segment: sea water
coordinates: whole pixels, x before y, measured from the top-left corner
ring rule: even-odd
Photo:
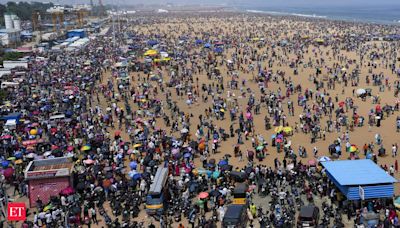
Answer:
[[[399,5],[377,6],[349,6],[345,7],[341,6],[331,6],[327,7],[319,6],[313,6],[295,7],[285,6],[257,7],[257,8],[242,6],[241,8],[249,12],[264,13],[274,15],[288,15],[304,17],[319,18],[350,21],[365,22],[387,24],[396,24],[400,25],[400,3]]]

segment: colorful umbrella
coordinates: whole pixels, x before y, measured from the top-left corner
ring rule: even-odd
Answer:
[[[208,198],[209,194],[208,192],[203,192],[199,193],[198,197],[201,199],[205,199]]]
[[[86,145],[81,147],[81,151],[87,151],[91,149],[91,146],[90,145]]]
[[[30,132],[31,135],[35,135],[39,132],[35,129],[31,129]]]
[[[19,159],[15,161],[15,164],[18,165],[23,163],[23,160],[21,159]]]
[[[137,162],[133,161],[132,162],[131,161],[129,165],[131,169],[132,170],[136,170],[137,166]]]
[[[137,148],[143,146],[140,144],[135,144],[134,143],[133,148]]]
[[[0,139],[9,139],[13,137],[10,135],[4,135],[0,137]]]
[[[355,152],[359,149],[355,146],[354,145],[350,146],[351,147],[347,150],[350,152]]]

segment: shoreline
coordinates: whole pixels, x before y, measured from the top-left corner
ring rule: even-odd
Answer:
[[[127,8],[131,9],[135,9],[139,13],[154,13],[155,10],[162,9],[168,10],[168,13],[183,13],[187,12],[194,13],[192,12],[203,13],[220,13],[222,12],[241,13],[260,14],[272,16],[285,16],[301,18],[314,19],[345,22],[351,23],[374,24],[379,25],[400,26],[400,17],[392,21],[384,19],[369,19],[357,17],[352,18],[352,15],[344,16],[344,17],[332,15],[327,15],[322,13],[317,10],[307,9],[294,10],[289,8],[287,10],[272,8],[268,10],[260,10],[255,7],[251,7],[244,5],[234,5],[230,6],[222,5],[178,5],[174,6],[164,5],[154,5],[150,6],[132,6]],[[314,11],[316,12],[309,12]]]

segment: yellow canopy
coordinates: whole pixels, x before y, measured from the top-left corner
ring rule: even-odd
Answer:
[[[291,133],[292,131],[292,127],[284,127],[283,130],[285,133]]]
[[[144,54],[144,56],[153,56],[158,54],[159,53],[155,50],[151,50],[153,49],[146,51]]]

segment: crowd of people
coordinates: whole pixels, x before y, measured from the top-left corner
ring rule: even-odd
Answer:
[[[397,162],[399,119],[399,103],[398,97],[400,70],[397,56],[398,42],[374,41],[376,30],[381,34],[396,32],[396,27],[391,26],[281,17],[269,17],[251,14],[237,15],[225,13],[220,15],[149,15],[137,16],[112,28],[102,35],[93,34],[88,45],[73,51],[52,51],[32,52],[28,57],[29,69],[15,69],[11,74],[2,77],[2,81],[19,81],[19,86],[5,89],[2,95],[1,115],[5,121],[12,115],[18,120],[13,128],[3,123],[1,132],[2,150],[0,154],[2,177],[1,198],[26,199],[29,190],[23,173],[30,161],[67,156],[74,163],[73,184],[45,203],[39,196],[21,227],[77,227],[85,225],[99,227],[139,227],[147,225],[154,227],[214,227],[223,220],[226,206],[232,201],[232,192],[237,182],[246,182],[249,186],[247,194],[250,225],[254,227],[294,227],[300,206],[325,201],[319,206],[323,212],[322,227],[344,227],[348,224],[387,227],[399,225],[395,207],[385,200],[370,201],[364,209],[358,202],[348,202],[326,175],[320,163],[326,160],[367,158],[373,160],[394,177],[399,169]],[[158,167],[169,168],[168,190],[170,197],[163,215],[146,217],[144,207],[147,195]],[[234,172],[245,173],[245,178],[241,180],[234,176]],[[200,192],[209,192],[207,199],[199,199]],[[385,153],[388,146],[391,152],[390,157]]]

